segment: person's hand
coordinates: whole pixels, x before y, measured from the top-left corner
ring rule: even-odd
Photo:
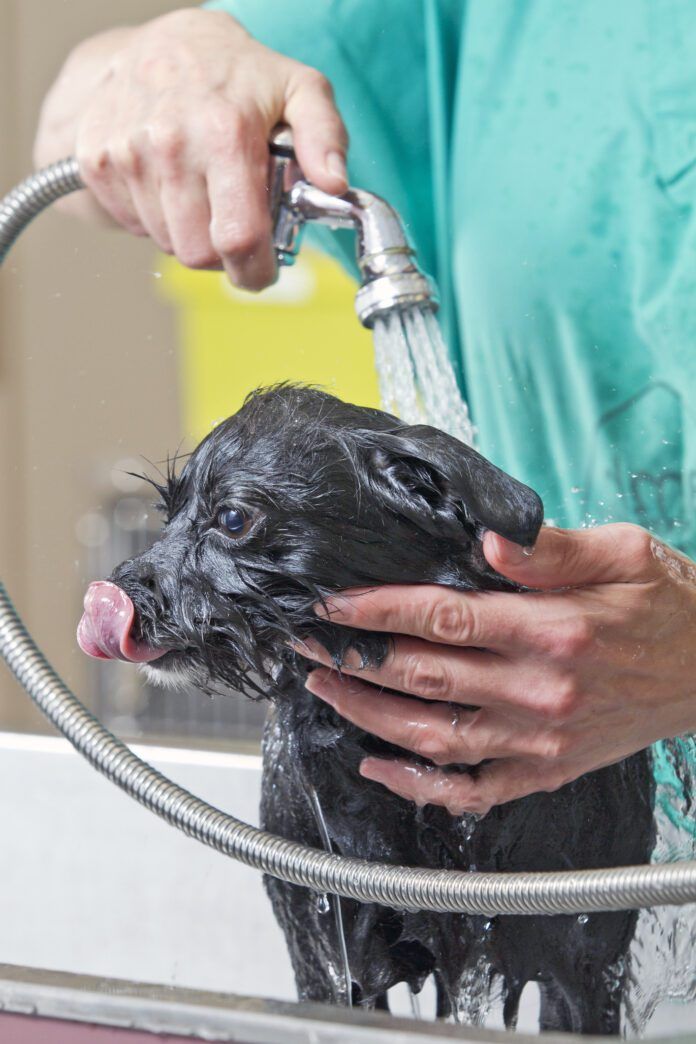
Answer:
[[[334,596],[327,603],[333,623],[396,634],[392,650],[380,669],[360,669],[355,656],[341,671],[318,668],[309,675],[307,688],[360,728],[435,763],[427,767],[405,759],[364,758],[361,774],[414,802],[444,805],[452,814],[485,813],[493,806],[539,791],[552,791],[592,770],[614,763],[662,738],[679,735],[696,728],[696,565],[634,525],[616,524],[583,531],[544,529],[532,556],[490,532],[483,541],[486,558],[498,572],[536,591],[519,593],[459,592],[436,586],[388,586]],[[322,647],[310,640],[296,649],[327,666],[331,663]],[[471,773],[448,772],[433,766],[476,765]],[[407,696],[381,691],[381,685]]]
[[[291,126],[298,159],[308,179],[332,195],[346,191],[345,154],[348,140],[328,82],[319,72],[259,45],[229,14],[199,9],[183,9],[135,28],[113,30],[85,42],[72,53],[44,104],[34,152],[38,167],[68,155],[76,154],[83,179],[102,210],[131,233],[150,236],[162,251],[175,254],[185,265],[195,268],[224,267],[234,284],[258,291],[276,278],[268,198],[269,136],[280,121]],[[65,202],[65,208],[86,210],[77,196]]]

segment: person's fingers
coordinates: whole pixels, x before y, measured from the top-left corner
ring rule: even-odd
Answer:
[[[222,264],[212,244],[210,233],[211,217],[205,178],[193,173],[163,181],[161,188],[161,200],[164,218],[168,229],[174,254],[182,264],[192,269],[211,268],[221,268]]]
[[[568,601],[565,593],[501,592],[459,592],[441,585],[386,585],[373,589],[344,591],[315,606],[315,612],[332,623],[368,630],[419,637],[436,646],[485,649],[507,656],[525,655],[536,652],[563,659],[592,653],[593,621],[590,609]],[[439,657],[441,648],[433,651]]]
[[[609,583],[646,582],[656,578],[658,572],[654,540],[647,531],[635,525],[622,523],[601,526],[585,530],[564,530],[551,527],[541,530],[532,553],[492,532],[486,533],[483,545],[484,553],[490,565],[497,571],[522,585],[538,589],[553,589]]]
[[[110,217],[132,234],[144,236],[147,232],[140,219],[126,183],[125,172],[126,167],[133,169],[138,165],[137,157],[124,144],[119,149],[110,151],[102,142],[94,127],[87,125],[76,141],[75,152],[81,176],[88,190]]]
[[[277,277],[277,266],[271,238],[271,219],[267,186],[269,157],[268,144],[258,125],[244,124],[240,121],[237,133],[232,134],[226,147],[216,152],[207,171],[208,196],[211,213],[210,235],[213,248],[220,258],[229,277],[235,285],[251,290],[259,290],[273,283]]]
[[[129,189],[140,218],[154,242],[166,253],[176,253],[182,262],[194,261],[193,267],[203,267],[197,262],[214,260],[209,231],[210,218],[205,181],[190,160],[191,145],[184,129],[170,116],[153,118],[143,129],[134,143],[143,159],[138,168],[126,173]],[[175,244],[173,225],[177,228],[177,240]]]
[[[139,219],[149,236],[161,251],[168,254],[175,253],[170,232],[162,207],[162,202],[159,189],[151,180],[145,181],[139,178],[133,178],[128,181],[128,188]]]
[[[497,648],[501,646],[501,636],[510,634],[509,628],[519,619],[516,605],[509,603],[508,593],[490,592],[461,592],[435,584],[383,585],[375,588],[347,590],[331,596],[315,606],[316,615],[337,624],[376,631],[420,637],[435,643],[483,648]]]
[[[494,806],[524,797],[535,792],[556,790],[567,781],[557,768],[553,769],[547,764],[538,764],[518,758],[488,762],[471,772],[447,772],[440,769],[401,760],[368,757],[361,762],[360,772],[363,777],[379,783],[398,795],[419,805],[433,804],[445,807],[453,815],[461,815],[467,812],[485,816]]]
[[[300,166],[306,178],[322,190],[335,195],[343,194],[347,189],[346,157],[348,138],[345,126],[335,106],[333,91],[328,80],[316,70],[305,67],[298,67],[298,71],[290,79],[286,93],[284,118],[292,129],[295,152]]]
[[[526,703],[526,691],[532,686],[524,681],[526,673],[518,663],[509,661],[500,656],[479,649],[465,650],[426,642],[419,639],[396,637],[383,663],[378,667],[363,666],[360,656],[352,650],[348,651],[340,666],[341,673],[421,699],[471,705],[505,705],[520,697],[522,705]],[[329,668],[335,666],[329,652],[314,639],[309,638],[292,646],[297,652]]]
[[[518,755],[545,757],[552,753],[553,733],[541,729],[521,728],[518,723],[499,714],[481,709],[465,709],[446,703],[428,703],[382,691],[354,678],[342,676],[335,671],[316,669],[309,675],[306,684],[308,690],[332,706],[340,715],[371,734],[440,765],[459,764],[475,765],[487,758],[505,758]]]

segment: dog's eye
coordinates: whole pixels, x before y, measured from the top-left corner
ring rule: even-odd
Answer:
[[[222,508],[218,515],[218,524],[226,533],[232,536],[238,537],[246,534],[251,524],[251,520],[244,511],[234,508]]]

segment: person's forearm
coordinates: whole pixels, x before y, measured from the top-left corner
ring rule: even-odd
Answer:
[[[91,94],[97,85],[110,76],[113,57],[132,37],[137,30],[133,27],[117,27],[88,38],[75,47],[69,55],[43,103],[34,145],[34,164],[37,169],[74,154],[78,121]],[[72,194],[58,204],[66,212],[112,225],[117,224],[88,192]]]

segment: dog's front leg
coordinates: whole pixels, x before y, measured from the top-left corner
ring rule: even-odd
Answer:
[[[276,918],[285,936],[300,999],[345,1005],[349,1002],[342,950],[328,897],[318,895],[309,889],[265,876],[264,883]],[[264,756],[261,813],[261,823],[264,829],[317,848],[323,847],[318,827],[301,778],[294,738],[280,723],[276,709],[271,708],[264,732],[263,749]]]

